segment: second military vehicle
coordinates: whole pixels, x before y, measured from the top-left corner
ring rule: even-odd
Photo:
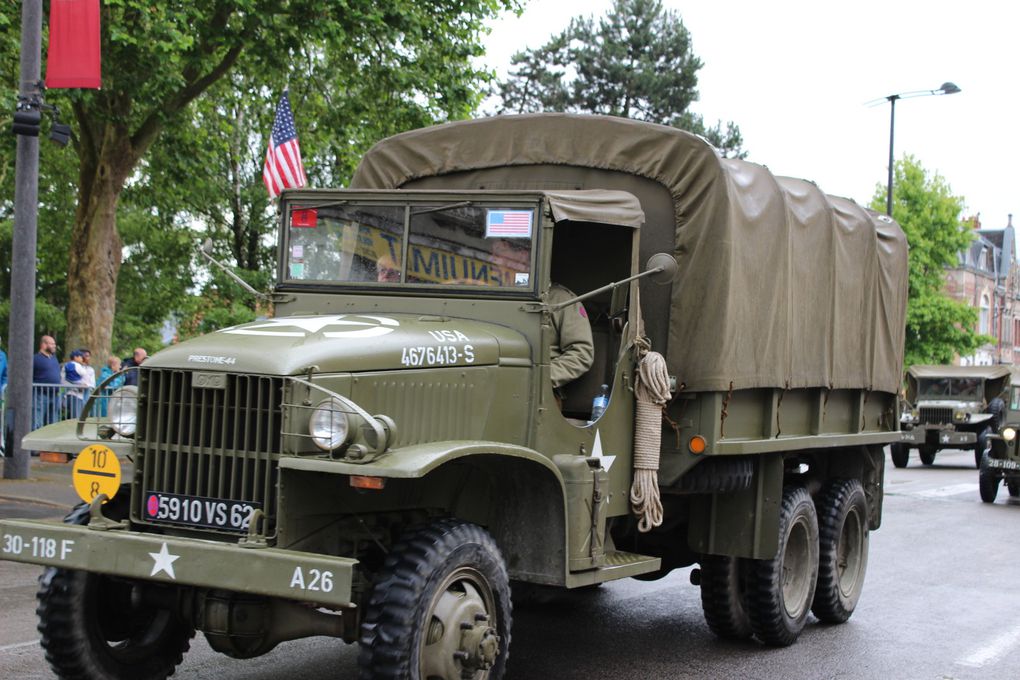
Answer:
[[[826,623],[847,621],[862,595],[871,532],[882,522],[884,446],[899,439],[897,397],[902,371],[907,264],[905,235],[893,221],[800,180],[776,177],[763,166],[722,157],[703,139],[676,129],[617,118],[550,114],[487,118],[414,131],[382,141],[365,156],[349,189],[291,190],[281,200],[276,316],[170,346],[138,368],[138,386],[114,394],[105,417],[94,413],[29,434],[26,448],[88,452],[79,458],[88,502],[63,522],[0,520],[0,558],[46,565],[39,596],[41,642],[56,673],[69,677],[162,678],[172,672],[197,629],[217,651],[236,657],[257,657],[284,640],[324,634],[360,644],[359,663],[365,678],[502,678],[511,660],[511,583],[571,590],[626,577],[650,580],[694,563],[707,625],[721,636],[785,646],[796,641],[811,613]],[[554,391],[558,359],[567,352],[565,313],[573,327],[590,327],[590,349],[575,356],[588,370]],[[113,454],[133,460],[133,474],[118,491],[112,469]]]
[[[1000,484],[1005,485],[1011,498],[1020,497],[1020,441],[1017,436],[1020,425],[1020,370],[1013,368],[1011,372],[1011,384],[1005,410],[1001,416],[1002,420],[999,431],[988,437],[989,445],[984,452],[979,469],[979,491],[982,501],[989,503],[995,502]]]
[[[1003,399],[1010,381],[1010,368],[1006,366],[986,366],[912,365],[907,374],[907,387],[901,414],[902,441],[891,446],[891,455],[894,465],[901,468],[908,465],[910,448],[917,448],[923,465],[931,465],[940,449],[965,449],[974,451],[975,466],[979,468],[990,435],[998,431],[1005,406]]]

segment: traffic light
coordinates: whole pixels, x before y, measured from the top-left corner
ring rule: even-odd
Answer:
[[[41,122],[41,112],[36,109],[15,110],[13,119],[12,130],[13,134],[18,135],[34,137],[38,137],[40,132]]]

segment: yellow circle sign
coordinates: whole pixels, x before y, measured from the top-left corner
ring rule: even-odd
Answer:
[[[121,483],[121,466],[114,452],[108,447],[101,445],[92,445],[84,449],[79,453],[74,462],[72,478],[75,490],[84,501],[89,503],[100,494],[104,494],[111,499],[116,495]]]

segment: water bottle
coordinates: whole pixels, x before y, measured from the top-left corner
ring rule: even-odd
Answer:
[[[591,422],[597,421],[605,411],[608,405],[609,399],[608,388],[608,384],[602,384],[598,395],[593,399],[591,417]]]

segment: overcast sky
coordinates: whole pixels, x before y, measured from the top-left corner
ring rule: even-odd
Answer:
[[[692,36],[694,52],[705,63],[699,74],[700,101],[692,107],[710,123],[732,120],[740,126],[749,160],[766,165],[776,174],[812,179],[826,192],[868,204],[877,184],[885,185],[888,159],[890,108],[887,101],[869,108],[865,103],[895,93],[935,89],[948,80],[962,88],[960,94],[900,100],[896,106],[895,155],[914,154],[928,171],[940,173],[948,182],[954,194],[964,198],[967,216],[980,212],[983,228],[1003,228],[1009,213],[1017,213],[1016,226],[1020,227],[1020,134],[1020,9],[1011,2],[989,0],[949,1],[941,0],[858,0],[844,3],[804,0],[706,2],[702,0],[665,0],[664,5],[678,12]],[[541,45],[577,14],[603,15],[611,1],[529,0],[520,18],[509,14],[494,23],[486,41],[488,65],[504,75],[515,50]]]

